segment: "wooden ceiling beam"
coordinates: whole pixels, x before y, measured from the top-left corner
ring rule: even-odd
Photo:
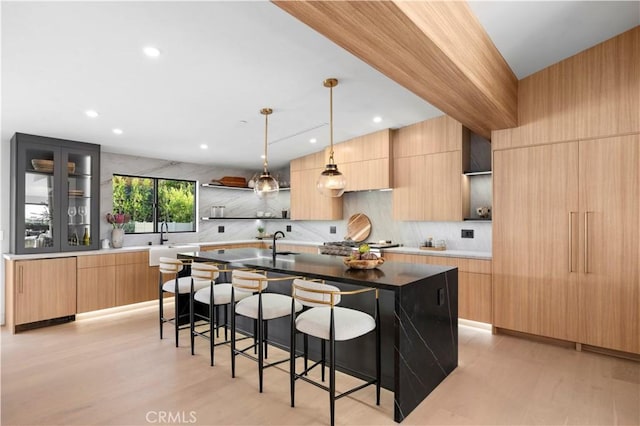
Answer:
[[[472,12],[465,1],[303,1],[273,0],[277,6],[347,50],[398,83],[484,137],[490,138],[491,130],[517,127],[517,79]]]

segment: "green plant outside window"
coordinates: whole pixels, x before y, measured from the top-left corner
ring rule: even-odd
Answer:
[[[125,233],[146,233],[159,232],[160,225],[163,221],[168,223],[169,232],[196,232],[196,182],[192,181],[118,175],[113,175],[113,213],[127,213],[131,215],[131,221],[124,226]]]

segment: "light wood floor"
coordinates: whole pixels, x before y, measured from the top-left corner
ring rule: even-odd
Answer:
[[[328,424],[328,397],[325,392],[303,382],[297,384],[296,408],[290,408],[287,367],[266,369],[264,394],[258,394],[256,364],[239,356],[236,379],[231,378],[228,346],[218,346],[216,367],[209,367],[206,341],[198,339],[196,356],[190,356],[187,331],[183,331],[180,349],[174,347],[171,326],[167,326],[164,341],[158,339],[157,310],[153,307],[144,307],[132,311],[96,318],[84,318],[72,323],[12,335],[3,327],[1,349],[1,425],[139,425],[175,423],[209,425],[297,425]],[[459,367],[401,424],[405,425],[456,424],[471,425],[588,424],[597,425],[640,424],[640,363],[502,335],[494,336],[489,331],[466,326],[459,326]],[[394,424],[392,417],[393,399],[390,392],[383,392],[381,407],[374,406],[374,389],[370,387],[337,401],[337,424],[362,425]],[[339,389],[352,385],[352,379],[339,374]],[[274,350],[270,359],[278,358]]]

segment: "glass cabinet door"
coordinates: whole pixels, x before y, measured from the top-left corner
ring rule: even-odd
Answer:
[[[24,164],[24,187],[22,208],[24,223],[22,246],[25,249],[34,248],[45,249],[43,251],[49,251],[54,249],[54,241],[59,231],[56,225],[55,215],[57,199],[54,176],[54,170],[56,151],[44,149],[40,147],[34,147],[25,149]]]
[[[67,166],[63,173],[66,193],[62,195],[65,201],[66,213],[65,221],[66,225],[62,244],[64,249],[79,248],[79,246],[91,246],[93,241],[92,222],[92,195],[93,161],[92,153],[74,152],[64,152],[67,162]]]

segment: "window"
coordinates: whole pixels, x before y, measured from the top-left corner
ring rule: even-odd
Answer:
[[[126,233],[148,233],[159,232],[161,223],[165,221],[168,225],[169,232],[196,232],[196,182],[192,181],[119,175],[113,175],[113,212],[131,214],[131,220],[124,227]]]

